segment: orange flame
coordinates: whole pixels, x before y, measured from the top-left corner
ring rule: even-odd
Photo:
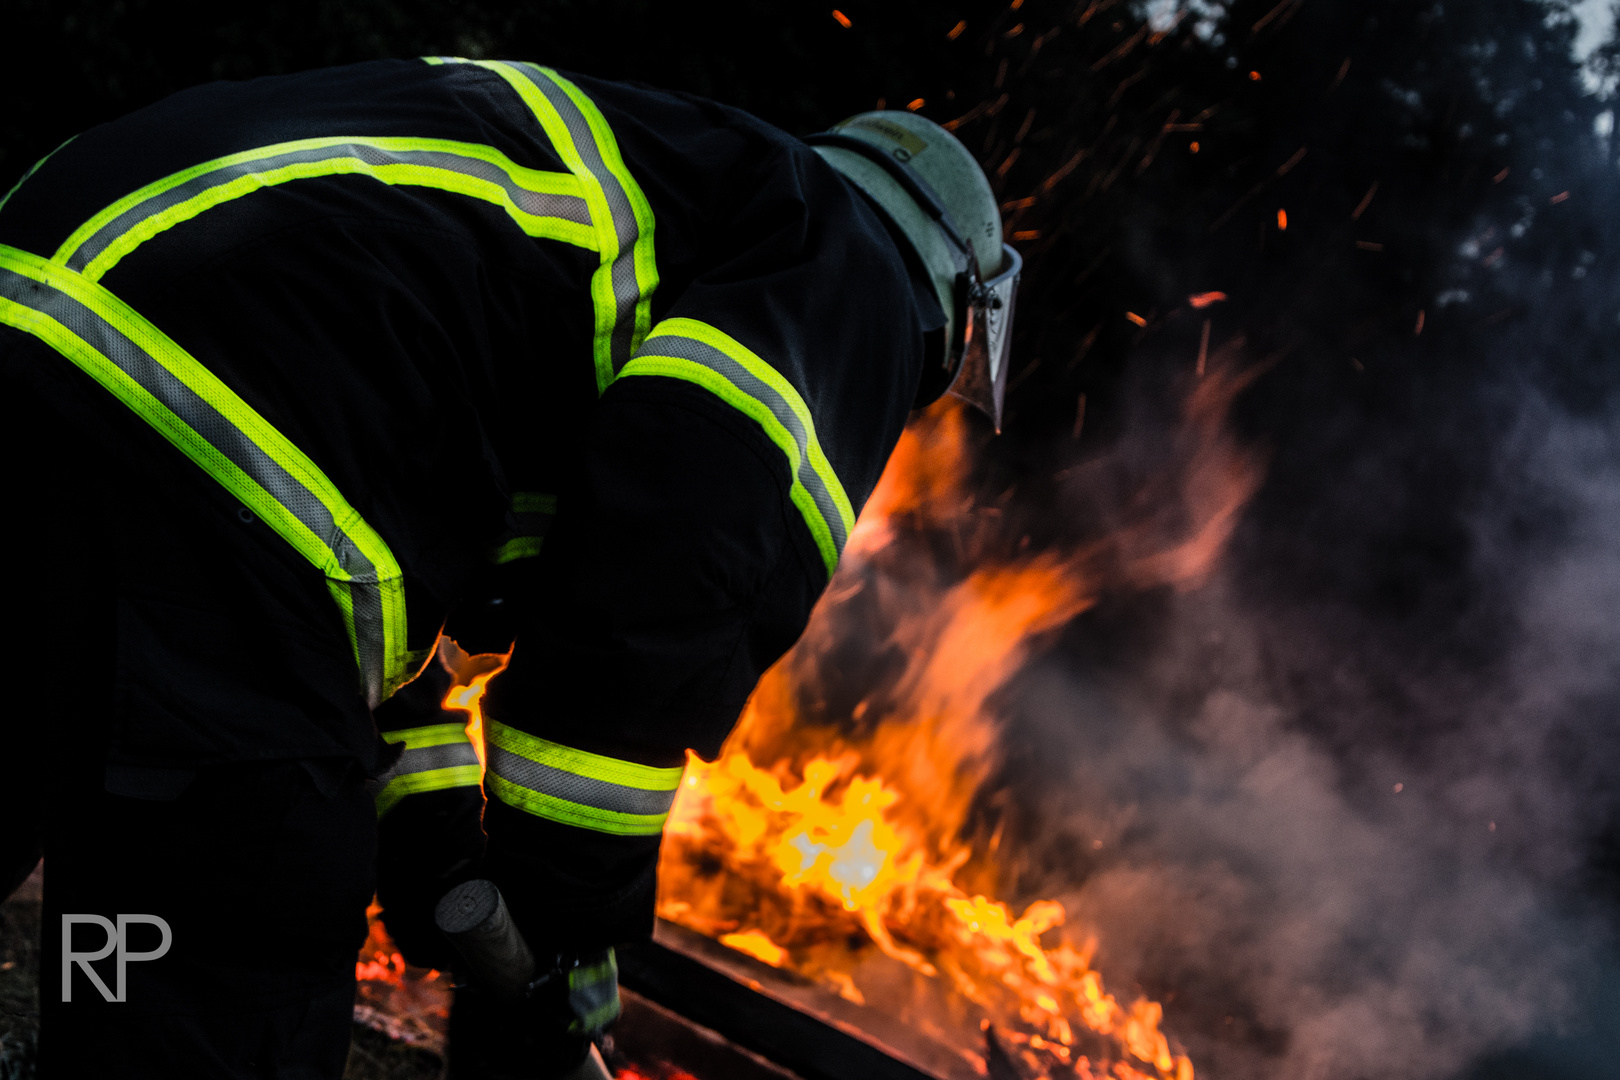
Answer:
[[[356,992],[354,1018],[396,1039],[443,1054],[446,1043],[449,1008],[449,979],[437,970],[419,968],[408,965],[380,921],[381,906],[374,900],[367,910],[369,933],[356,961]]]
[[[996,837],[977,845],[965,839],[971,804],[996,767],[999,725],[987,703],[1048,636],[1093,604],[1103,588],[1195,587],[1207,577],[1263,473],[1263,461],[1226,433],[1229,404],[1260,370],[1237,371],[1230,346],[1209,357],[1207,374],[1192,384],[1171,449],[1175,465],[1145,483],[1109,536],[1068,550],[1037,550],[998,560],[970,554],[994,547],[1001,510],[980,505],[967,484],[976,451],[964,411],[949,404],[934,406],[907,430],[853,533],[840,570],[799,645],[766,674],[715,763],[692,758],[665,835],[659,913],[775,966],[790,967],[854,1001],[865,1001],[866,947],[977,1008],[992,1036],[1040,1075],[1192,1080],[1194,1068],[1161,1031],[1162,1007],[1147,999],[1122,1004],[1091,965],[1096,942],[1066,933],[1063,905],[1043,899],[1016,910],[997,896]],[[867,589],[890,622],[889,645],[905,658],[903,670],[836,728],[806,722],[802,702],[816,698],[818,663],[838,642],[831,612]],[[909,559],[904,582],[884,578],[882,558],[922,527],[955,533],[973,568],[958,582],[930,579]],[[946,1025],[972,1031],[973,1019],[956,1014]]]
[[[476,751],[481,766],[485,764],[485,748],[482,731],[481,701],[489,681],[505,669],[512,654],[467,654],[451,639],[445,637],[440,640],[438,659],[454,677],[454,683],[441,703],[441,709],[466,713],[466,732]]]
[[[367,911],[369,933],[356,961],[357,996],[356,1017],[396,1038],[444,1050],[449,1010],[449,982],[439,971],[409,966],[393,943],[381,918],[382,906],[374,899]],[[442,710],[466,714],[466,730],[483,765],[485,750],[482,737],[481,699],[489,681],[507,665],[511,654],[467,655],[449,638],[441,638],[437,659],[455,678],[452,686],[441,703]]]

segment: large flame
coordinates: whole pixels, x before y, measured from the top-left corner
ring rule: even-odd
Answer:
[[[992,1053],[1010,1055],[1035,1074],[1140,1080],[1192,1080],[1193,1067],[1160,1030],[1162,1007],[1145,997],[1122,1003],[1092,965],[1095,939],[1066,932],[1063,905],[1040,899],[1018,911],[996,896],[998,833],[977,845],[968,839],[970,807],[997,764],[999,721],[987,703],[1046,637],[1093,604],[1102,588],[1194,587],[1206,577],[1263,473],[1263,463],[1225,432],[1229,403],[1258,371],[1236,372],[1229,355],[1215,357],[1185,398],[1181,423],[1159,457],[1166,467],[1137,485],[1104,537],[1070,547],[992,557],[998,514],[977,504],[969,489],[975,450],[964,412],[950,404],[938,405],[907,430],[851,538],[842,566],[800,644],[765,676],[716,762],[692,758],[668,826],[660,875],[660,914],[774,966],[791,968],[862,1004],[872,949],[930,983],[945,985],[979,1014],[977,1024],[964,1008],[943,1019],[909,1017],[937,1034],[951,1027],[987,1032],[977,1051],[955,1044],[983,1072]],[[837,608],[871,589],[891,647],[905,657],[902,669],[837,723],[806,723],[803,702],[818,700],[817,673],[842,642]],[[930,529],[955,529],[967,554],[960,574],[928,576],[907,544]]]
[[[1001,1054],[1025,1074],[1103,1080],[1193,1080],[1194,1067],[1161,1030],[1162,1006],[1142,996],[1122,1002],[1093,965],[1097,940],[1065,926],[1065,907],[1049,899],[1014,907],[998,897],[1000,832],[976,837],[968,826],[974,801],[998,764],[999,721],[988,702],[1051,633],[1091,606],[1105,588],[1195,587],[1208,574],[1264,472],[1260,458],[1237,444],[1224,427],[1229,404],[1259,370],[1236,371],[1230,353],[1212,356],[1185,399],[1181,421],[1158,457],[1161,468],[1136,483],[1110,514],[1106,535],[1082,544],[1006,554],[1000,508],[981,506],[970,488],[976,449],[966,413],[947,402],[930,410],[907,430],[851,537],[842,566],[799,645],[765,675],[715,763],[692,757],[668,825],[660,874],[659,913],[774,967],[793,969],[859,1004],[893,989],[894,969],[946,991],[946,1005],[907,1019],[956,1048],[984,1073]],[[897,673],[849,710],[846,724],[807,722],[803,702],[817,700],[817,680],[848,631],[834,615],[864,592],[879,613],[884,645],[905,658]],[[406,1036],[442,1044],[443,992],[440,973],[407,969],[373,913],[372,935],[357,966],[362,1000],[418,1015]],[[507,656],[468,656],[447,641],[440,658],[456,679],[442,707],[462,712],[482,758],[480,698]],[[945,572],[915,551],[919,535],[953,533],[959,569]],[[1075,484],[1092,485],[1107,474],[1107,461],[1075,466]],[[873,952],[892,966],[874,975]]]

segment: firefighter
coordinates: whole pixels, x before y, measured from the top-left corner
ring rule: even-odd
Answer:
[[[5,875],[25,874],[41,846],[48,853],[41,1076],[340,1076],[348,1047],[356,951],[379,874],[386,921],[413,961],[456,966],[430,912],[444,890],[477,875],[495,881],[547,974],[525,999],[461,993],[452,1022],[452,1075],[551,1077],[574,1070],[618,1007],[610,946],[650,933],[656,853],[688,749],[712,758],[760,675],[799,635],[910,412],[951,389],[998,419],[1019,257],[1004,244],[992,190],[971,155],[943,128],[907,112],[868,112],[803,141],[715,102],[510,62],[428,57],[197,87],[77,136],[33,168],[0,204],[0,346],[14,538],[28,538],[13,607],[20,694],[7,718]],[[487,773],[443,696],[442,639],[469,653],[512,653],[486,697]]]

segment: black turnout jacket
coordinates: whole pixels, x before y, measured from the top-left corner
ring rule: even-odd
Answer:
[[[401,690],[444,632],[469,653],[514,651],[486,700],[504,743],[490,751],[489,864],[530,928],[546,922],[606,943],[650,926],[652,869],[670,776],[688,748],[714,756],[759,676],[798,636],[900,432],[920,381],[924,333],[942,321],[884,216],[800,141],[745,114],[702,99],[518,64],[429,59],[385,61],[189,90],[71,140],[31,172],[0,206],[0,366],[11,443],[40,483],[86,513],[48,535],[38,561],[95,577],[73,614],[80,665],[106,729],[108,785],[168,789],[210,764],[272,758],[320,760],[392,782],[405,775],[439,780],[393,792],[400,805],[467,783],[465,748],[414,733],[445,724]]]

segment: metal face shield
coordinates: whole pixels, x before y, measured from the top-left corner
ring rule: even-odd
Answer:
[[[1022,259],[1016,250],[1004,243],[1002,270],[987,282],[972,280],[968,288],[965,352],[957,377],[948,391],[978,408],[991,418],[996,431],[1000,432],[1009,361],[1016,292],[1022,272]],[[975,268],[970,265],[968,273],[976,277]]]

